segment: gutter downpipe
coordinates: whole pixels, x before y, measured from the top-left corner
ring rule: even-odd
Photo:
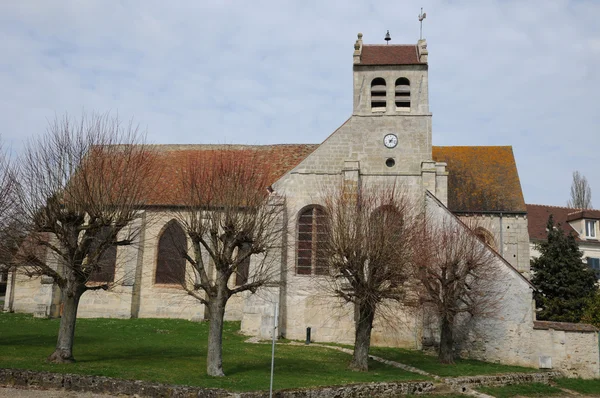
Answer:
[[[500,216],[499,220],[500,226],[500,254],[503,258],[504,257],[503,253],[504,249],[503,244],[503,214],[504,213],[500,212]]]

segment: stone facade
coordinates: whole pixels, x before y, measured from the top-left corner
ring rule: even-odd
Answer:
[[[526,213],[521,207],[481,209],[454,212],[448,206],[456,192],[469,196],[468,188],[449,190],[449,176],[460,171],[448,167],[449,163],[434,160],[432,153],[432,116],[429,110],[427,46],[424,40],[413,46],[364,46],[361,34],[355,45],[353,68],[354,107],[350,118],[309,154],[304,155],[272,184],[270,192],[284,208],[282,250],[272,254],[271,260],[281,272],[279,280],[254,294],[244,293],[229,300],[225,319],[240,320],[243,333],[267,338],[271,336],[275,307],[279,307],[278,334],[291,339],[304,339],[307,327],[311,328],[313,341],[351,343],[354,339],[354,311],[351,306],[329,296],[323,286],[326,282],[323,276],[298,274],[297,267],[299,214],[306,209],[323,203],[322,193],[346,183],[357,186],[394,185],[403,190],[417,208],[424,209],[433,217],[450,220],[462,228],[472,220],[484,229],[483,235],[491,237],[488,243],[495,249],[495,265],[502,276],[505,290],[495,314],[480,319],[459,348],[464,353],[477,358],[506,363],[537,367],[540,350],[534,343],[532,289],[527,279],[529,272],[529,242]],[[174,219],[174,208],[165,205],[146,209],[132,225],[141,231],[134,245],[118,248],[114,291],[85,292],[79,307],[81,317],[163,317],[205,320],[205,307],[173,285],[155,284],[159,240],[166,225]],[[372,344],[420,348],[424,337],[435,335],[423,309],[398,305],[387,307],[393,322],[376,318],[372,336]],[[57,316],[60,312],[60,294],[50,279],[31,279],[18,275],[10,286],[6,306],[13,311],[38,313],[42,316]],[[523,199],[511,149],[503,148],[510,156],[504,160],[513,168],[509,207]],[[581,374],[598,375],[598,367],[589,361]],[[580,360],[552,354],[566,364]],[[186,146],[168,146],[169,153],[186,150]],[[580,338],[576,346],[583,347],[590,342]],[[390,137],[393,142],[386,146],[384,140]],[[485,153],[493,153],[496,149],[490,146]],[[251,259],[250,269],[258,259]],[[493,176],[495,167],[487,171]],[[499,182],[506,176],[496,176]]]

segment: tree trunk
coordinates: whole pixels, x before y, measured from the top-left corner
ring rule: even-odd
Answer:
[[[63,307],[58,335],[57,344],[55,350],[47,359],[49,362],[58,363],[70,363],[75,362],[73,355],[73,347],[78,306],[81,296],[85,290],[85,287],[77,287],[75,288],[66,288],[63,294],[62,303]]]
[[[441,331],[440,342],[439,355],[438,357],[440,362],[446,364],[454,364],[454,354],[453,350],[454,346],[454,334],[453,336],[454,329],[454,317],[450,315],[442,316],[441,323]]]
[[[222,338],[225,308],[227,299],[220,295],[211,298],[208,306],[209,324],[208,350],[207,357],[207,375],[221,377],[225,376],[222,366]]]
[[[358,318],[355,322],[355,340],[353,358],[349,367],[353,370],[358,371],[368,371],[368,364],[371,334],[371,333],[375,312],[374,304],[367,303],[359,304],[358,303],[354,305],[358,312]]]

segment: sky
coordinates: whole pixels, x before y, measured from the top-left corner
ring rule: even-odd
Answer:
[[[83,113],[106,112],[140,124],[151,143],[243,144],[320,143],[346,120],[352,113],[352,52],[357,33],[362,31],[365,44],[381,44],[388,29],[394,44],[415,44],[419,38],[419,11],[424,8],[423,36],[428,41],[430,106],[433,116],[433,145],[512,145],[526,203],[566,206],[574,170],[582,172],[592,189],[592,205],[600,206],[600,1],[447,0],[400,1],[308,0],[240,1],[64,0],[4,0],[0,2],[0,136],[9,150],[18,154],[27,140],[45,132],[49,121],[66,113],[76,118]]]

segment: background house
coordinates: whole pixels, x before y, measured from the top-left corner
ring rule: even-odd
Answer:
[[[552,215],[555,223],[561,227],[566,234],[573,234],[583,254],[583,258],[591,268],[595,270],[597,276],[600,280],[600,210],[585,210],[554,206],[527,204],[527,210],[529,222],[528,229],[530,240],[530,250],[532,258],[540,256],[535,244],[546,240],[547,236],[547,224],[549,216]]]

